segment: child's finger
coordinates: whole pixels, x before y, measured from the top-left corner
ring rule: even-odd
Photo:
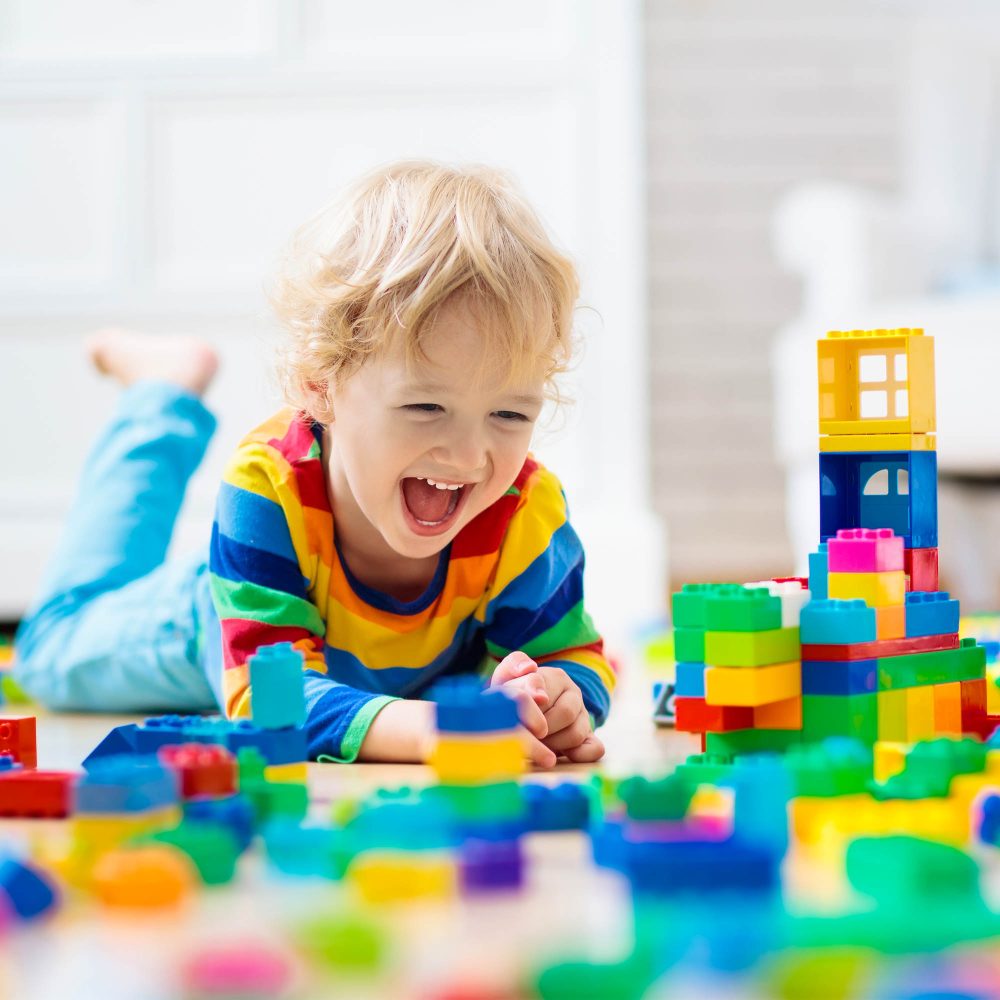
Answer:
[[[522,651],[515,651],[504,658],[495,669],[490,682],[490,686],[498,686],[530,673],[537,672],[538,668],[536,663]]]
[[[564,751],[564,755],[571,761],[575,763],[591,763],[601,759],[605,753],[604,743],[592,732],[580,745],[574,748]]]
[[[570,725],[555,733],[551,732],[544,740],[546,746],[557,752],[566,752],[583,744],[592,732],[589,715],[582,709]]]
[[[500,685],[501,689],[513,697],[513,692],[518,691],[525,693],[543,710],[548,709],[549,695],[543,679],[536,673],[512,679]]]
[[[557,762],[557,754],[526,730],[522,730],[521,733],[526,755],[530,762],[535,766],[546,768],[553,768]]]
[[[543,712],[529,692],[519,689],[508,684],[503,689],[517,702],[519,717],[522,725],[534,736],[539,739],[543,739],[548,734],[548,725]]]
[[[577,688],[573,690],[565,690],[559,694],[553,703],[544,709],[549,735],[553,735],[573,724],[583,708],[582,698]]]

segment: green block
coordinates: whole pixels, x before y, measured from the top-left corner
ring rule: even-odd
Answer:
[[[705,655],[704,662],[711,665],[756,667],[801,660],[800,630],[796,628],[781,628],[758,632],[731,632],[705,631]]]
[[[895,798],[912,800],[933,797],[944,797],[949,794],[952,778],[958,774],[982,773],[985,769],[988,747],[976,739],[966,739],[958,740],[943,738],[916,743],[907,755],[903,770],[880,785],[874,785],[871,789],[873,796],[882,800]]]
[[[706,733],[706,751],[710,754],[732,757],[748,753],[775,752],[782,753],[801,742],[802,734],[796,730],[778,730],[747,729],[723,733]]]
[[[739,585],[735,584],[696,583],[683,585],[681,592],[673,593],[671,603],[671,618],[674,628],[697,629],[704,630],[706,626],[705,613],[705,601],[712,594]]]
[[[733,632],[754,632],[780,629],[782,625],[782,610],[780,597],[771,595],[766,588],[749,588],[735,585],[730,590],[718,591],[705,599],[705,611],[706,629],[710,631]]]
[[[634,777],[626,780],[619,786],[618,795],[625,805],[628,817],[634,820],[678,820],[684,818],[696,787],[675,773],[658,780],[649,780],[642,777]]]
[[[728,756],[707,754],[691,754],[685,762],[677,766],[674,773],[689,783],[693,786],[700,784],[716,784],[730,776],[732,772],[731,761]]]
[[[298,927],[295,936],[296,941],[305,952],[320,963],[330,968],[355,973],[361,972],[370,973],[378,971],[385,963],[389,954],[389,942],[383,929],[368,920],[345,913],[336,913],[312,918]]]
[[[618,1000],[642,1000],[657,974],[647,963],[630,958],[615,964],[597,964],[583,961],[558,964],[545,969],[538,977],[534,990],[542,1000],[587,1000],[599,998],[614,998]]]
[[[856,740],[836,738],[817,743],[810,743],[791,748],[785,756],[785,763],[791,775],[796,796],[831,797],[865,792],[873,776],[873,754],[870,746]]]
[[[172,845],[190,857],[202,880],[207,885],[223,884],[232,880],[235,872],[239,849],[231,832],[222,825],[202,822],[194,823],[183,822],[175,828],[146,835],[136,839],[142,842],[158,842]]]
[[[250,779],[244,782],[241,778],[240,791],[247,796],[254,810],[258,827],[275,818],[304,819],[308,810],[308,790],[306,784],[291,782],[270,782],[260,779]]]
[[[879,658],[877,666],[879,690],[895,690],[917,686],[980,679],[985,676],[986,656],[985,647],[978,646],[974,639],[962,639],[959,649],[931,651],[913,654]]]
[[[802,733],[804,742],[815,742],[838,736],[849,737],[869,745],[874,743],[878,736],[878,709],[876,692],[849,696],[831,695],[804,695],[802,699],[803,707]]]
[[[674,654],[678,662],[692,662],[697,663],[704,662],[705,654],[705,633],[703,629],[679,627],[674,629]]]
[[[483,785],[453,785],[447,784],[432,786],[420,791],[420,801],[444,806],[456,819],[463,821],[516,820],[525,814],[525,806],[521,784],[515,782],[500,782]]]

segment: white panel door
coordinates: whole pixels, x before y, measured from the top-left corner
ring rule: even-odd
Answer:
[[[210,338],[221,350],[224,368],[208,399],[220,418],[220,432],[189,494],[174,548],[205,544],[221,464],[239,436],[277,405],[269,364],[276,333],[263,290],[282,245],[295,227],[361,171],[401,156],[487,162],[513,173],[555,236],[581,266],[587,347],[568,388],[577,403],[538,440],[538,453],[561,475],[589,553],[588,586],[598,622],[614,637],[660,609],[665,575],[664,535],[649,506],[638,4],[577,0],[514,0],[500,8],[456,0],[335,2],[175,2],[168,7],[131,0],[99,0],[83,6],[63,0],[0,0],[0,422],[5,460],[0,478],[0,618],[16,618],[29,603],[74,491],[86,449],[110,411],[115,390],[87,371],[79,348],[84,334],[109,321],[157,331],[190,331]]]

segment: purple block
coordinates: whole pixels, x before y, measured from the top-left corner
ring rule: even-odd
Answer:
[[[519,841],[490,841],[471,839],[462,846],[460,871],[463,891],[469,894],[486,893],[519,889],[523,886],[524,872],[523,855]]]
[[[836,535],[828,540],[829,572],[875,572],[904,570],[904,540],[902,536],[896,536],[891,528],[873,529],[858,528],[839,530]]]

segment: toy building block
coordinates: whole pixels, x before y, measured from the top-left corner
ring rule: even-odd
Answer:
[[[873,780],[877,783],[884,783],[892,776],[904,770],[906,762],[906,755],[909,748],[909,744],[884,742],[879,741],[873,746],[874,762]]]
[[[259,648],[249,659],[251,694],[251,712],[254,723],[264,729],[283,729],[289,727],[304,726],[306,718],[306,707],[304,691],[303,654],[288,641]]]
[[[679,662],[676,665],[675,696],[690,697],[704,697],[704,672],[707,666],[703,663]]]
[[[594,797],[590,789],[576,782],[564,782],[554,786],[532,783],[523,784],[522,790],[527,813],[526,820],[526,829],[534,832],[545,831],[582,830],[587,829],[592,813],[592,801]]]
[[[160,843],[169,845],[184,853],[191,861],[201,881],[207,885],[218,885],[228,883],[233,879],[240,850],[232,833],[225,826],[202,823],[183,822],[175,828],[150,834],[140,839],[139,843]]]
[[[961,691],[960,682],[937,684],[932,687],[934,699],[934,730],[937,735],[958,737],[962,736]]]
[[[440,782],[456,784],[497,782],[515,777],[526,770],[525,753],[520,738],[514,734],[497,738],[451,738],[439,736],[428,761]]]
[[[176,804],[179,800],[179,782],[177,776],[167,767],[157,761],[155,757],[119,757],[104,759],[93,764],[90,771],[83,774],[74,789],[73,812],[77,815],[92,813],[101,814],[123,814],[145,812]]]
[[[848,434],[822,435],[819,440],[819,452],[879,452],[902,451],[936,451],[936,435],[932,434],[915,433],[913,434]]]
[[[907,689],[907,740],[911,741],[932,739],[935,735],[935,699],[933,686],[921,686]]]
[[[876,620],[876,639],[884,640],[900,639],[906,637],[906,612],[904,604],[875,608]]]
[[[674,773],[658,779],[649,779],[639,775],[622,781],[617,794],[625,806],[627,818],[634,821],[672,821],[681,820],[686,816],[695,791],[695,784],[684,776]]]
[[[800,695],[791,698],[758,706],[753,708],[753,726],[760,729],[783,730],[802,730],[802,699]]]
[[[240,719],[232,723],[232,730],[225,739],[225,746],[237,756],[242,748],[254,747],[262,754],[269,765],[280,765],[303,762],[308,756],[306,736],[303,727],[289,727],[281,729],[261,729],[249,720]],[[197,737],[197,728],[193,728],[191,732],[194,742],[201,742]]]
[[[17,762],[28,768],[37,767],[37,751],[36,720],[35,716],[0,717],[0,754],[8,754]]]
[[[829,598],[828,587],[828,551],[826,543],[821,543],[816,552],[810,553],[808,557],[809,577],[809,589],[814,600],[820,600]]]
[[[97,898],[107,906],[149,910],[175,906],[190,896],[197,881],[197,875],[188,856],[176,848],[166,844],[146,844],[118,848],[109,851],[97,859],[92,875],[91,888]]]
[[[904,570],[908,579],[908,591],[938,591],[938,550],[935,546],[923,548],[907,548],[904,552]]]
[[[801,695],[801,666],[797,661],[749,669],[737,667],[709,666],[705,673],[706,692],[706,702],[711,705],[755,707]]]
[[[889,528],[881,529],[855,528],[838,530],[835,536],[828,540],[828,564],[830,573],[867,573],[904,570],[904,541]]]
[[[734,585],[730,588],[717,590],[705,599],[705,613],[706,631],[729,632],[753,632],[778,629],[782,628],[782,610],[780,597],[772,596],[766,588],[750,588]]]
[[[952,600],[947,592],[932,592],[917,591],[906,594],[905,603],[906,636],[917,637],[958,632],[959,628],[960,606],[958,600]]]
[[[802,611],[799,628],[802,645],[821,644],[848,644],[874,641],[877,637],[876,609],[870,607],[861,599],[844,600],[834,599],[813,599]]]
[[[433,854],[425,858],[417,852],[400,853],[377,851],[368,851],[354,859],[348,869],[346,877],[366,903],[375,904],[418,899],[444,899],[454,895],[457,880],[455,863],[452,859]]]
[[[704,661],[708,664],[729,667],[754,667],[785,663],[799,658],[800,639],[797,627],[754,632],[721,632],[705,631],[705,654]]]
[[[923,330],[902,328],[893,330],[851,331],[831,331],[817,346],[819,409],[819,430],[822,435],[858,434],[901,434],[934,433],[936,429],[933,338],[923,336]]]
[[[136,753],[136,733],[139,728],[138,724],[132,723],[113,728],[89,754],[84,759],[82,763],[83,768],[88,770],[94,761],[107,757]]]
[[[680,731],[701,733],[710,731],[723,732],[749,728],[754,725],[754,709],[747,707],[739,707],[727,705],[709,705],[704,698],[694,697],[675,697],[676,729]]]
[[[894,690],[882,691],[877,692],[877,737],[879,741],[894,742],[908,742],[907,709],[907,695],[905,689]]]
[[[60,898],[56,887],[47,873],[30,862],[10,856],[0,858],[0,898],[6,904],[4,908],[9,910],[21,921],[31,921],[51,911],[58,905]]]
[[[879,690],[890,690],[935,684],[977,680],[985,675],[985,651],[972,639],[962,639],[958,649],[933,651],[907,655],[884,657],[878,659]]]
[[[959,637],[955,634],[948,635],[897,639],[851,644],[802,644],[802,659],[823,660],[841,660],[877,658],[931,651],[955,649],[959,648]]]
[[[76,772],[26,770],[8,770],[0,776],[0,818],[64,818],[70,814],[73,787],[79,776]]]
[[[873,693],[878,690],[878,660],[874,659],[861,660],[820,661],[810,660],[802,660],[802,686],[803,694],[815,695],[846,696]]]
[[[674,628],[697,629],[704,630],[706,626],[706,600],[714,594],[728,591],[739,586],[734,584],[694,583],[696,584],[685,584],[680,591],[673,594],[671,600],[671,618]]]
[[[820,742],[804,744],[791,747],[783,761],[792,779],[793,797],[813,797],[832,798],[864,792],[873,777],[873,751],[870,747],[848,737],[832,737]]]
[[[705,631],[701,629],[677,627],[674,631],[674,643],[675,655],[679,661],[692,662],[705,661]]]
[[[747,754],[772,753],[784,753],[789,747],[802,743],[802,732],[797,730],[761,729],[749,729],[728,733],[709,733],[705,735],[706,753],[731,758]]]
[[[970,733],[980,735],[982,739],[988,738],[990,734],[983,731],[987,728],[987,710],[986,683],[985,678],[960,682],[962,729],[963,733]]]
[[[781,619],[779,628],[798,628],[801,610],[810,600],[812,596],[808,588],[808,580],[804,578],[793,578],[789,577],[745,583],[744,587],[748,589],[765,588],[772,596],[781,599]]]
[[[519,722],[516,703],[499,689],[483,690],[477,681],[467,678],[455,678],[444,684],[437,684],[430,693],[436,704],[436,727],[439,733],[492,733],[515,730]]]
[[[805,741],[814,742],[837,736],[847,736],[868,744],[873,744],[878,736],[878,708],[877,695],[868,693],[848,696],[814,695],[802,695],[802,736]]]
[[[905,594],[905,574],[900,570],[881,572],[830,572],[828,579],[828,592],[831,599],[853,600],[862,599],[872,608],[903,605]]]
[[[937,452],[883,452],[879,453],[824,453],[820,455],[820,529],[822,541],[828,541],[841,528],[890,528],[898,535],[903,537],[906,548],[936,547],[937,543]]]
[[[465,842],[460,849],[460,882],[463,893],[467,895],[516,890],[522,887],[524,880],[524,857],[520,840],[502,841],[479,840],[474,838]]]
[[[163,746],[157,755],[160,762],[176,773],[180,784],[181,798],[186,799],[204,795],[226,796],[235,794],[237,787],[237,764],[235,756],[224,747],[217,745],[193,744]]]

